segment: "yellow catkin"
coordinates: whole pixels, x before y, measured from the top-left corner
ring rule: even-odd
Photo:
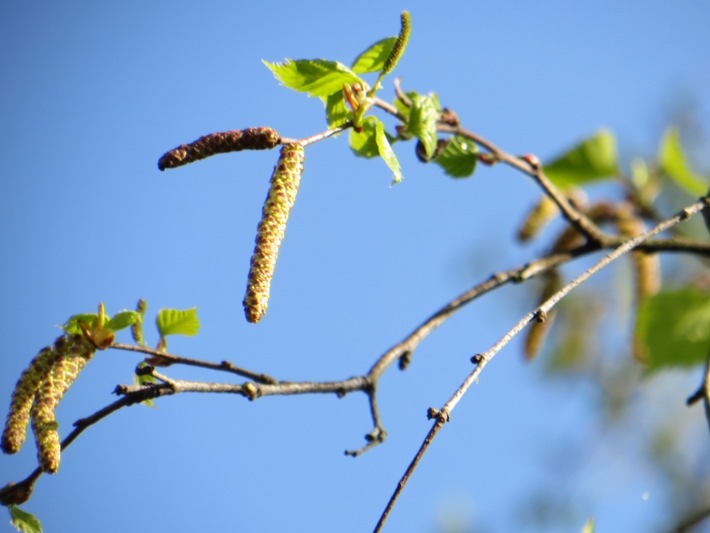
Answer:
[[[271,282],[290,211],[295,201],[303,169],[304,149],[302,145],[294,143],[282,147],[279,159],[272,174],[270,188],[263,208],[261,221],[258,226],[254,252],[251,261],[246,294],[243,303],[247,320],[252,323],[258,322],[265,314],[268,304]]]
[[[16,453],[21,447],[25,440],[30,414],[30,410],[37,390],[42,382],[51,371],[52,367],[58,356],[56,346],[65,342],[65,336],[61,336],[55,341],[55,347],[48,347],[43,348],[31,362],[27,369],[21,375],[13,392],[9,411],[2,436],[1,445],[3,452],[10,454]]]
[[[53,365],[51,371],[47,374],[37,390],[30,412],[33,430],[37,446],[39,464],[43,471],[49,473],[56,473],[59,467],[61,449],[58,431],[58,424],[55,417],[55,411],[64,394],[71,386],[87,363],[94,355],[96,348],[90,341],[80,334],[68,335],[61,348],[55,348],[58,356]]]
[[[527,215],[518,231],[517,237],[519,241],[524,242],[529,240],[537,235],[559,212],[559,210],[556,205],[547,195],[541,197],[539,201],[533,206]]]
[[[276,131],[267,127],[256,127],[239,130],[234,130],[209,134],[201,137],[192,143],[181,145],[167,152],[159,159],[158,167],[161,171],[167,169],[182,166],[208,157],[217,154],[245,150],[262,150],[274,148],[280,141],[280,137]]]

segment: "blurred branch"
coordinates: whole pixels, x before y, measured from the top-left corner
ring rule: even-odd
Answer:
[[[498,341],[485,352],[477,354],[471,358],[476,367],[467,377],[445,404],[438,410],[430,409],[429,416],[435,419],[434,423],[409,466],[398,483],[379,520],[374,529],[375,533],[380,531],[398,498],[422,457],[439,431],[449,419],[452,412],[473,383],[477,382],[481,373],[487,364],[519,333],[534,320],[544,320],[549,312],[557,303],[574,289],[611,263],[658,234],[702,211],[708,199],[704,198],[686,207],[673,216],[634,238],[630,238],[559,290],[534,310],[529,312]]]

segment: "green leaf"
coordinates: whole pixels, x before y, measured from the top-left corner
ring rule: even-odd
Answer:
[[[342,90],[332,94],[325,99],[326,111],[326,117],[329,128],[334,128],[342,125],[352,118],[352,111],[346,106],[344,96]]]
[[[665,133],[661,141],[658,153],[658,158],[659,164],[663,172],[679,186],[691,194],[698,196],[704,196],[708,190],[708,183],[701,178],[691,170],[687,162],[687,159],[680,142],[680,131],[676,128],[670,128]]]
[[[126,328],[141,320],[141,316],[139,312],[126,310],[118,313],[109,320],[105,327],[113,331],[118,331]]]
[[[618,162],[615,137],[609,130],[600,130],[595,134],[585,139],[549,163],[544,165],[545,174],[558,187],[567,187],[611,177],[618,173]]]
[[[390,37],[381,40],[372,45],[358,56],[353,63],[352,70],[354,73],[361,74],[373,72],[378,72],[383,69],[384,65],[391,53],[397,39],[397,37]]]
[[[646,346],[648,370],[653,371],[668,367],[691,367],[704,363],[707,358],[710,345],[710,292],[688,287],[672,291],[664,291],[646,299],[639,308],[636,329],[639,339]]]
[[[471,176],[475,170],[478,159],[477,153],[478,151],[477,145],[468,139],[458,136],[454,136],[449,141],[446,147],[433,161],[444,169],[446,174],[454,178],[462,178]]]
[[[414,93],[410,96],[411,104],[407,127],[407,131],[418,138],[424,146],[428,158],[432,157],[436,148],[437,142],[437,135],[436,130],[437,124],[437,120],[439,113],[437,100],[431,96],[424,96]]]
[[[392,149],[385,131],[384,124],[378,119],[371,117],[375,122],[375,131],[378,150],[380,155],[393,173],[393,184],[397,184],[403,180],[403,178],[398,160],[393,150]]]
[[[23,533],[42,533],[43,529],[39,520],[33,515],[22,510],[15,505],[10,505],[8,508],[11,518],[11,524],[19,531]]]
[[[183,310],[171,309],[161,309],[158,313],[156,320],[156,324],[161,337],[178,334],[189,336],[195,335],[198,331],[200,326],[197,314],[197,308]]]
[[[376,125],[377,119],[374,117],[368,117],[363,122],[362,127],[362,131],[358,132],[350,128],[349,137],[350,146],[356,156],[368,158],[377,157],[380,153],[376,138]]]
[[[71,316],[62,327],[67,334],[81,334],[82,330],[78,323],[82,323],[90,328],[94,327],[98,321],[98,314],[94,313],[85,313]]]
[[[287,59],[282,63],[275,63],[263,62],[273,73],[278,80],[285,86],[300,92],[304,92],[311,96],[321,97],[325,102],[328,96],[341,91],[344,84],[351,84],[359,81],[364,88],[366,84],[353,72],[347,67],[339,62],[329,61],[321,59],[307,60],[295,60]]]

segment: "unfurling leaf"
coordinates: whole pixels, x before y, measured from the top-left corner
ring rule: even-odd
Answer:
[[[548,178],[556,185],[562,188],[611,177],[618,173],[618,162],[615,137],[609,130],[601,130],[592,136],[585,139],[549,163],[544,165],[544,171]]]
[[[264,150],[273,148],[281,141],[277,131],[267,127],[257,127],[209,134],[201,137],[192,143],[180,145],[164,154],[158,161],[158,167],[161,171],[167,169],[181,166],[221,153],[226,153],[245,150]]]
[[[24,511],[15,505],[10,505],[8,509],[10,513],[12,526],[22,533],[42,533],[43,529],[39,520],[33,515]]]
[[[199,331],[200,325],[197,315],[197,308],[193,308],[184,310],[170,309],[163,309],[159,310],[156,320],[156,325],[161,337],[178,334],[180,335],[193,336]]]
[[[691,287],[676,290],[660,292],[646,299],[639,308],[636,329],[640,340],[644,343],[647,355],[647,367],[650,372],[669,367],[690,367],[705,363],[707,356],[707,350],[710,343],[710,293]]]
[[[111,318],[104,327],[113,331],[119,331],[133,325],[142,318],[139,312],[126,310],[118,313]]]
[[[397,157],[392,149],[386,134],[383,123],[377,119],[375,119],[375,137],[379,154],[393,173],[393,184],[396,184],[402,181],[403,177]]]
[[[424,96],[414,93],[409,94],[411,104],[408,110],[408,117],[406,132],[418,138],[423,144],[427,158],[431,159],[437,147],[437,120],[440,112],[437,99],[434,95]]]
[[[458,136],[454,136],[449,141],[446,147],[433,161],[442,167],[447,175],[454,178],[462,178],[471,176],[475,170],[478,159],[478,150],[476,144],[465,138]]]
[[[664,174],[670,178],[679,186],[692,195],[701,196],[707,194],[708,183],[692,171],[687,163],[687,159],[680,142],[680,131],[676,128],[670,128],[665,133],[660,144],[658,155],[659,164]]]
[[[280,156],[272,174],[269,191],[263,207],[262,216],[258,226],[255,247],[251,260],[246,294],[243,303],[247,320],[252,323],[258,322],[267,311],[271,281],[275,268],[280,246],[283,239],[290,212],[294,204],[303,171],[304,149],[301,144],[287,144],[281,149]]]

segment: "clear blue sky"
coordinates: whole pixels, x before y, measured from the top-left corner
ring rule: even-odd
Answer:
[[[407,52],[396,72],[406,90],[437,91],[443,104],[455,110],[465,125],[514,153],[534,152],[544,159],[603,125],[618,133],[622,154],[651,154],[675,104],[694,100],[700,122],[710,123],[710,7],[704,2],[403,2],[303,3],[176,2],[4,2],[0,9],[0,141],[4,158],[0,173],[0,339],[0,405],[7,405],[17,377],[37,351],[60,334],[55,327],[73,313],[93,311],[101,300],[112,313],[147,298],[150,316],[162,307],[198,307],[203,329],[197,337],[170,340],[170,351],[199,358],[225,360],[287,380],[340,379],[365,372],[377,357],[441,305],[494,272],[531,260],[544,245],[517,246],[513,236],[523,212],[538,196],[534,186],[512,170],[482,168],[471,180],[455,181],[415,160],[411,144],[396,145],[406,181],[394,188],[383,162],[352,159],[344,137],[308,148],[302,184],[281,253],[268,314],[258,326],[245,323],[241,305],[256,226],[276,153],[229,154],[163,174],[155,166],[163,151],[213,131],[270,125],[289,138],[313,135],[325,127],[321,103],[280,87],[259,60],[324,57],[348,62],[374,41],[397,33],[401,9],[411,10],[413,32]],[[269,398],[250,403],[237,396],[182,396],[160,400],[155,409],[136,407],[120,412],[84,434],[63,456],[59,474],[42,477],[26,509],[42,518],[46,531],[368,531],[373,527],[395,485],[429,428],[425,409],[442,405],[470,370],[469,356],[485,349],[534,304],[525,288],[514,287],[476,303],[446,324],[419,348],[408,371],[390,370],[380,384],[379,402],[389,437],[385,444],[355,460],[342,456],[343,450],[360,446],[371,426],[365,396]],[[577,510],[561,530],[576,531],[588,515],[595,515],[602,531],[644,531],[665,522],[655,475],[634,467],[635,447],[619,438],[593,447],[586,460],[563,444],[595,435],[589,383],[559,388],[540,378],[539,368],[522,363],[519,343],[512,343],[486,371],[429,452],[391,516],[388,531],[435,531],[443,516],[460,516],[478,531],[534,531],[518,507],[523,496],[556,487]],[[130,383],[137,356],[112,350],[96,356],[57,412],[64,436],[75,420],[109,403],[116,383]],[[699,376],[683,374],[662,405],[669,415],[705,432],[701,409],[687,410],[682,403]],[[23,478],[36,464],[31,439],[17,456],[0,456],[0,483]],[[551,470],[549,457],[566,455],[585,466],[573,472]],[[229,377],[173,367],[172,376],[222,381]]]

